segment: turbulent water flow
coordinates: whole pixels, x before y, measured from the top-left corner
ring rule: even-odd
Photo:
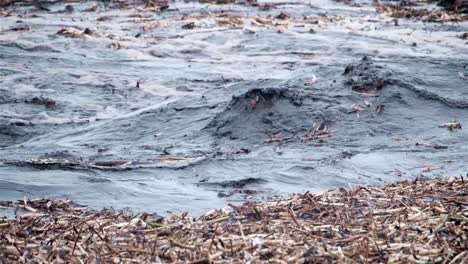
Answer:
[[[370,2],[355,6],[325,1],[269,4],[269,8],[247,5],[213,5],[190,2],[176,2],[161,13],[145,9],[140,5],[119,6],[118,2],[55,3],[42,7],[18,3],[8,16],[0,17],[0,201],[45,196],[71,199],[94,208],[109,207],[156,211],[161,213],[189,211],[198,213],[233,202],[309,190],[319,191],[351,185],[380,184],[421,177],[454,176],[468,173],[468,132],[462,125],[468,124],[468,47],[466,41],[456,36],[468,31],[468,22],[452,23],[429,23],[400,19],[397,24],[392,18],[380,16]],[[463,128],[448,129],[439,125],[456,120]]]

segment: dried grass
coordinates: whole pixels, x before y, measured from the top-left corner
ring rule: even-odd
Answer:
[[[176,262],[206,263],[243,262],[259,263],[268,261],[274,263],[376,263],[380,262],[403,263],[468,263],[468,182],[462,178],[424,182],[405,182],[379,187],[363,187],[343,189],[339,191],[320,194],[305,193],[275,202],[261,203],[247,203],[240,206],[230,205],[233,210],[215,210],[205,216],[194,218],[186,215],[162,217],[146,214],[132,216],[128,214],[105,211],[98,212],[77,206],[69,201],[37,200],[0,203],[4,206],[21,208],[30,212],[14,219],[0,221],[0,251],[6,263],[20,262],[115,263]]]
[[[425,22],[459,22],[468,20],[468,16],[455,12],[439,9],[430,9],[414,7],[410,7],[394,5],[382,5],[377,7],[377,11],[382,14],[386,16],[397,18],[402,18],[419,20]]]

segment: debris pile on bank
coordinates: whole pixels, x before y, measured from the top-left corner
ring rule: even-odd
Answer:
[[[162,217],[152,214],[141,214],[132,216],[123,212],[103,211],[99,212],[80,207],[67,200],[54,201],[46,199],[12,202],[0,202],[1,206],[12,207],[29,212],[14,219],[0,220],[0,255],[6,263],[19,262],[60,262],[87,263],[91,261],[110,262],[160,262],[189,261],[193,263],[213,263],[275,260],[279,263],[308,262],[313,263],[389,262],[440,263],[461,263],[468,261],[468,180],[460,177],[442,180],[403,182],[382,187],[357,187],[319,194],[306,193],[268,203],[248,203],[238,206],[230,205],[230,210],[215,210],[203,216],[196,218],[187,215]]]
[[[448,11],[441,9],[431,9],[421,8],[407,7],[403,7],[396,5],[382,5],[377,7],[377,11],[382,14],[390,17],[399,18],[412,19],[419,20],[425,22],[457,22],[466,21],[468,18],[468,16],[461,14],[457,12]]]

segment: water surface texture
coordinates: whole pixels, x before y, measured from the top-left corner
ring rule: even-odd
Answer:
[[[38,197],[69,198],[93,208],[108,207],[155,211],[160,213],[189,211],[199,213],[234,202],[304,191],[320,191],[352,185],[375,185],[415,178],[465,175],[468,171],[468,134],[466,128],[450,130],[439,125],[455,120],[468,126],[468,42],[456,36],[468,31],[468,22],[431,23],[399,18],[398,26],[393,19],[377,13],[371,2],[354,5],[325,1],[309,1],[262,5],[238,4],[214,5],[195,2],[175,2],[162,12],[146,9],[141,5],[96,2],[47,4],[48,11],[32,5],[18,3],[9,16],[0,17],[0,200],[7,200]]]

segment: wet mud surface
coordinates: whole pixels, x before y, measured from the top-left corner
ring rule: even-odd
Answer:
[[[398,14],[387,14],[370,2],[245,2],[222,4],[191,2],[176,2],[149,8],[135,2],[55,2],[39,6],[20,2],[0,11],[0,201],[42,196],[71,199],[94,208],[110,207],[165,212],[202,212],[228,203],[309,190],[318,191],[352,185],[375,185],[420,177],[456,176],[468,174],[468,134],[464,126],[468,121],[468,43],[463,34],[468,31],[468,22],[450,16],[444,24],[427,18],[425,22]]]

